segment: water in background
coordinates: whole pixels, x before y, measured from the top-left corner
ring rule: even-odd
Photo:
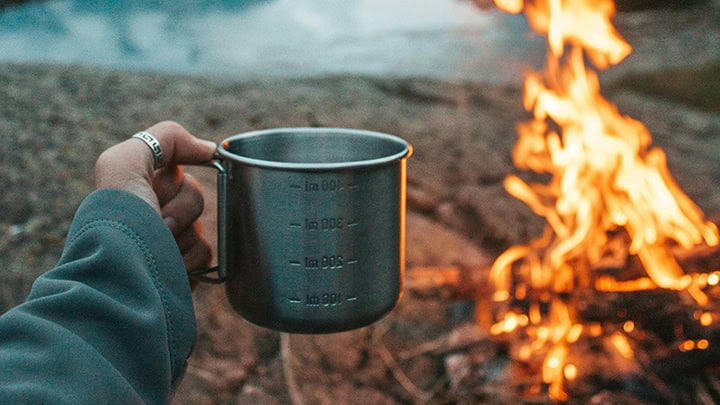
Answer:
[[[526,69],[538,69],[544,64],[545,38],[531,33],[524,17],[509,15],[496,10],[482,10],[472,5],[472,0],[162,0],[46,0],[0,9],[0,61],[34,61],[81,64],[230,77],[277,76],[289,77],[334,74],[355,74],[393,76],[421,76],[443,79],[460,79],[519,84]],[[720,58],[720,0],[711,0],[703,5],[618,14],[615,20],[622,34],[634,48],[633,54],[604,75],[611,75],[629,71],[717,62]]]
[[[287,77],[346,73],[394,76],[422,76],[440,78],[518,82],[523,70],[541,65],[544,57],[544,40],[532,36],[523,17],[507,15],[496,10],[480,10],[466,0],[362,0],[348,1],[326,0],[185,0],[167,1],[61,0],[30,3],[3,10],[0,14],[0,61],[35,61],[94,65],[195,74],[245,77],[259,75]]]

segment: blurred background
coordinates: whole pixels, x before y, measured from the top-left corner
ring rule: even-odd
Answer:
[[[197,0],[163,1],[61,0],[34,2],[6,7],[0,14],[0,60],[74,63],[206,75],[245,77],[252,75],[298,76],[351,73],[402,76],[410,75],[449,78],[507,80],[515,80],[528,60],[542,61],[544,42],[540,37],[531,40],[523,16],[511,16],[493,9],[476,7],[471,1],[443,0],[400,1],[364,0],[348,2],[328,0]]]
[[[439,79],[480,81],[501,84],[518,84],[525,70],[540,68],[544,62],[545,40],[530,30],[524,16],[499,12],[490,0],[362,0],[347,2],[328,0],[193,0],[168,1],[58,0],[40,1],[0,0],[0,62],[38,62],[98,66],[238,79],[253,77],[299,77],[352,74],[392,77],[425,77]],[[614,22],[620,32],[633,47],[633,54],[620,64],[602,73],[613,80],[631,72],[704,65],[720,60],[720,31],[716,24],[720,7],[720,0],[662,0],[658,1],[616,0],[618,12]]]

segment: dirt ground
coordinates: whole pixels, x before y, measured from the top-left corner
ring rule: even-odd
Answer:
[[[74,209],[92,189],[91,175],[94,158],[105,148],[161,119],[176,119],[196,134],[218,141],[233,134],[252,129],[291,126],[326,126],[363,128],[401,135],[413,144],[416,152],[409,162],[408,266],[460,265],[483,268],[504,248],[537,235],[543,224],[527,207],[507,196],[501,185],[506,174],[517,172],[510,160],[515,123],[527,117],[520,104],[520,88],[492,86],[480,83],[450,83],[421,79],[390,79],[355,77],[235,82],[66,66],[0,64],[0,179],[3,191],[0,201],[0,307],[3,311],[22,300],[33,279],[57,260]],[[175,404],[257,403],[366,403],[389,404],[416,403],[546,403],[546,397],[529,389],[538,382],[507,359],[506,349],[474,324],[474,302],[405,294],[398,307],[380,322],[355,331],[322,336],[284,335],[254,326],[229,310],[222,287],[201,285],[194,294],[200,335],[186,378],[175,398]],[[710,216],[720,216],[719,111],[706,111],[674,99],[634,91],[611,83],[606,94],[623,112],[646,123],[658,145],[667,151],[670,169],[683,188]],[[638,399],[613,390],[582,394],[577,402],[609,399],[610,403],[643,403]],[[211,169],[192,168],[213,202],[214,174]],[[208,204],[205,233],[214,240],[214,204]],[[467,368],[468,360],[479,367]]]

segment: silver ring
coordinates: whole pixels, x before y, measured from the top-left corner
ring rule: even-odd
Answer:
[[[154,160],[154,167],[156,168],[162,163],[164,155],[163,154],[160,143],[153,135],[145,131],[141,131],[131,136],[135,138],[142,140],[148,146],[153,154]]]

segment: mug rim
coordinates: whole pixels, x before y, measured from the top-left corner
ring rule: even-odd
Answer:
[[[406,159],[412,155],[413,151],[412,145],[398,136],[380,132],[361,129],[326,127],[283,127],[250,131],[230,136],[218,144],[216,152],[220,157],[252,166],[263,168],[298,170],[327,170],[348,169],[375,166]],[[245,139],[249,139],[264,136],[283,133],[322,133],[325,132],[359,135],[395,143],[402,146],[402,151],[377,158],[338,162],[312,163],[286,162],[280,161],[254,158],[229,152],[226,147],[230,142]]]

